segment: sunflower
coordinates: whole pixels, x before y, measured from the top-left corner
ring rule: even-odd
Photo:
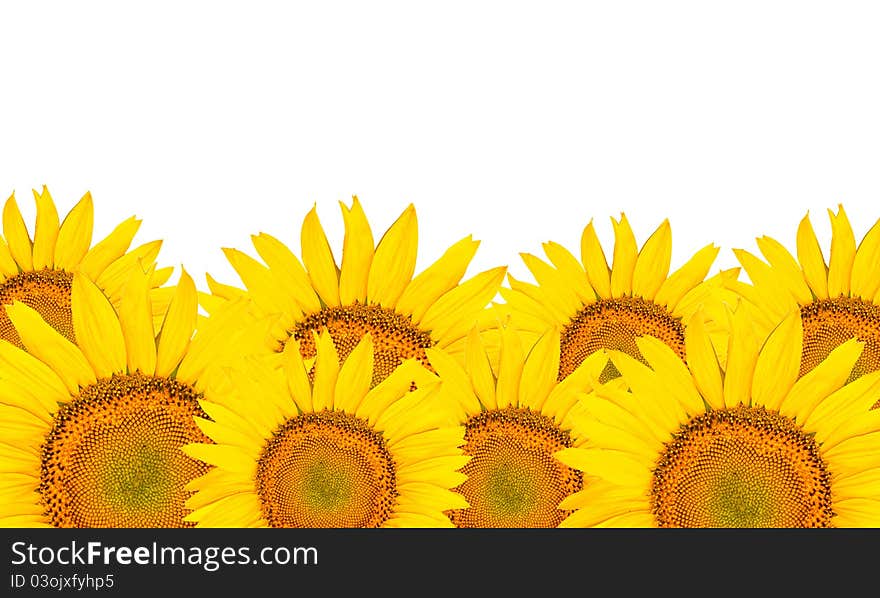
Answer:
[[[689,370],[674,351],[657,339],[646,336],[636,340],[647,365],[622,352],[612,351],[610,356],[632,393],[607,385],[598,387],[585,401],[586,416],[583,424],[590,439],[589,446],[561,450],[556,456],[570,467],[601,478],[562,504],[575,512],[563,523],[567,526],[643,527],[859,527],[880,525],[880,411],[867,410],[880,391],[880,371],[846,382],[862,351],[862,343],[853,339],[842,343],[806,375],[799,376],[803,335],[799,313],[793,310],[763,342],[753,331],[747,310],[737,310],[733,317],[727,369],[722,371],[699,314],[686,331]]]
[[[444,511],[468,506],[461,496],[449,490],[466,477],[458,471],[468,460],[460,450],[465,429],[451,423],[451,408],[438,399],[438,378],[413,359],[408,359],[371,390],[374,373],[374,348],[371,334],[365,334],[341,365],[331,337],[326,331],[316,338],[316,357],[313,370],[303,358],[297,339],[285,343],[282,368],[274,368],[261,359],[248,360],[245,368],[228,371],[229,389],[222,402],[201,401],[201,406],[212,419],[196,418],[197,425],[217,444],[193,443],[184,447],[184,453],[216,467],[188,485],[198,492],[186,502],[193,510],[186,519],[208,527],[450,527]],[[410,392],[414,380],[418,388]]]
[[[668,276],[671,259],[671,230],[668,220],[662,223],[638,251],[632,228],[622,213],[619,222],[612,219],[615,237],[612,268],[608,267],[604,252],[591,221],[584,229],[581,242],[581,262],[562,246],[552,241],[542,245],[551,264],[524,252],[522,257],[538,284],[532,285],[508,276],[511,289],[500,289],[514,325],[531,341],[549,327],[561,327],[559,379],[564,379],[588,356],[600,349],[617,349],[641,359],[635,341],[638,336],[649,335],[659,339],[685,360],[684,324],[699,306],[711,310],[707,303],[722,306],[720,294],[724,294],[723,280],[736,277],[739,271],[729,270],[703,283],[719,249],[710,244],[697,252],[683,267]],[[726,318],[718,318],[712,330],[715,343],[722,346],[726,344]],[[609,361],[600,381],[605,382],[619,375]]]
[[[497,332],[501,342],[498,370],[493,372],[489,352],[475,328],[470,335],[466,354],[467,368],[463,370],[453,358],[435,349],[427,349],[428,357],[442,379],[446,404],[455,405],[457,421],[465,426],[464,451],[471,459],[462,470],[468,478],[456,488],[469,503],[470,507],[451,510],[448,514],[457,527],[491,527],[495,528],[556,527],[568,514],[558,506],[567,497],[583,488],[584,480],[581,472],[567,466],[552,456],[557,450],[582,445],[587,436],[577,425],[578,397],[605,366],[608,357],[600,353],[590,356],[562,382],[557,381],[559,362],[559,331],[550,329],[525,354],[519,336],[508,326]]]
[[[88,192],[61,222],[53,200],[45,186],[40,193],[34,190],[36,205],[36,224],[32,241],[13,194],[3,208],[3,237],[0,241],[0,306],[20,301],[36,310],[52,327],[70,341],[76,342],[71,313],[71,287],[74,272],[81,272],[96,284],[118,309],[123,287],[132,269],[140,264],[147,268],[156,260],[162,241],[148,243],[127,252],[141,222],[133,217],[119,224],[109,236],[90,248],[93,229],[93,201]],[[22,342],[4,310],[0,309],[0,337],[23,349]],[[171,290],[158,289],[154,293],[155,323],[160,325],[171,296]],[[167,281],[172,272],[171,267],[154,271],[151,287],[158,287]]]
[[[865,343],[865,348],[852,370],[850,380],[880,369],[880,219],[870,230],[857,247],[852,228],[843,207],[839,206],[837,214],[829,210],[832,232],[830,259],[826,262],[808,215],[803,218],[797,232],[797,261],[778,241],[765,236],[756,240],[767,263],[745,250],[734,250],[753,284],[731,281],[729,285],[745,299],[758,326],[763,330],[772,328],[786,312],[796,306],[800,310],[804,333],[803,351],[799,373],[805,375],[825,359],[833,349],[854,337]]]
[[[224,249],[226,256],[245,284],[247,293],[263,314],[278,314],[278,321],[267,342],[267,350],[280,353],[289,341],[296,341],[305,359],[314,359],[316,354],[313,332],[328,331],[340,356],[343,360],[367,333],[372,337],[374,353],[373,386],[384,379],[405,359],[416,359],[428,366],[425,349],[435,346],[461,356],[469,329],[481,318],[482,311],[499,289],[506,268],[499,267],[478,274],[464,282],[460,282],[480,243],[469,236],[454,244],[435,263],[413,279],[417,252],[417,223],[415,209],[411,204],[385,233],[375,247],[371,230],[357,197],[349,208],[341,203],[345,229],[341,267],[337,264],[314,207],[306,216],[301,231],[302,262],[278,240],[265,233],[253,236],[253,244],[265,265],[235,249]],[[218,284],[209,277],[209,285],[215,295],[229,299],[242,295],[235,287]]]
[[[182,444],[208,440],[196,425],[193,417],[205,415],[197,402],[202,395],[200,378],[222,347],[240,342],[239,333],[230,334],[229,321],[237,318],[232,305],[215,319],[220,326],[207,326],[191,341],[197,317],[197,294],[192,280],[184,271],[175,290],[157,339],[154,334],[149,289],[149,273],[134,273],[121,293],[121,309],[117,312],[97,285],[79,271],[71,281],[72,328],[77,345],[44,321],[40,313],[19,300],[4,309],[27,351],[5,340],[0,341],[0,527],[56,526],[61,527],[184,527],[186,483],[208,471],[206,465],[180,452]]]

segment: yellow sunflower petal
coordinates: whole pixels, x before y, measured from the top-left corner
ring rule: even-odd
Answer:
[[[288,384],[289,393],[301,411],[306,412],[314,411],[312,400],[312,387],[308,376],[308,372],[301,355],[299,342],[291,338],[285,345],[283,352],[284,357],[283,366]]]
[[[365,303],[367,296],[367,283],[374,252],[374,240],[368,221],[356,196],[352,200],[352,205],[350,209],[340,202],[345,226],[342,261],[339,283],[340,302],[344,305],[348,305],[356,302]]]
[[[478,329],[474,328],[469,335],[465,358],[468,372],[471,378],[472,384],[478,398],[487,409],[498,409],[498,402],[496,398],[496,379],[491,367],[489,358],[481,340]]]
[[[345,411],[349,413],[355,413],[362,399],[369,391],[372,380],[374,358],[372,337],[368,332],[358,343],[346,359],[339,371],[335,389],[335,395],[333,403],[335,409]]]
[[[830,209],[828,212],[832,227],[832,236],[831,249],[828,272],[828,294],[832,297],[849,294],[852,268],[856,250],[856,244],[852,228],[841,204],[836,215]]]
[[[604,252],[595,231],[592,219],[583,231],[581,242],[581,252],[582,262],[585,268],[589,282],[600,298],[612,298],[610,277],[611,273]]]
[[[619,221],[612,219],[615,237],[613,260],[611,272],[611,296],[618,297],[632,294],[632,286],[633,274],[638,254],[638,249],[634,234],[625,215],[622,213]]]
[[[124,289],[119,311],[119,319],[122,329],[126,347],[128,370],[132,372],[139,371],[147,376],[155,373],[157,356],[151,305],[149,299],[149,275],[142,272],[137,272],[132,275]]]
[[[91,195],[87,192],[68,214],[61,225],[56,242],[54,260],[56,268],[71,270],[78,265],[88,251],[91,243],[93,230],[93,204]]]
[[[43,320],[39,313],[23,303],[17,301],[10,305],[5,306],[7,312],[28,352],[49,366],[57,373],[71,394],[77,395],[81,386],[85,386],[95,382],[95,373],[78,347],[69,341]]]
[[[582,303],[596,301],[596,292],[590,287],[589,280],[583,266],[572,253],[558,243],[550,241],[542,244],[545,253],[550,260],[580,299]]]
[[[33,266],[35,270],[46,268],[52,268],[54,264],[54,249],[59,230],[59,217],[54,203],[45,185],[42,192],[33,191],[36,203],[36,222],[33,249]]]
[[[738,308],[732,316],[732,329],[730,337],[724,385],[724,399],[726,407],[734,407],[740,404],[749,405],[750,403],[755,364],[757,359],[759,341],[756,336],[746,309]]]
[[[481,312],[490,299],[495,296],[504,278],[506,267],[502,266],[477,274],[449,291],[439,298],[427,311],[419,324],[421,328],[432,331],[431,335],[440,347],[445,347],[450,342],[457,339],[477,324]]]
[[[800,422],[806,421],[817,405],[845,383],[852,369],[862,352],[864,344],[855,339],[850,339],[836,348],[817,366],[798,380],[793,386],[780,405],[779,411],[784,415],[788,415]]]
[[[663,341],[651,336],[636,337],[636,343],[639,350],[655,372],[662,372],[661,378],[668,394],[674,397],[678,403],[684,406],[689,416],[702,412],[705,408],[702,397],[695,386],[690,372],[684,362]]]
[[[757,238],[757,243],[761,252],[774,269],[774,275],[779,278],[786,288],[802,306],[811,302],[813,298],[812,293],[804,278],[803,274],[795,259],[785,248],[781,243],[767,236]]]
[[[710,335],[706,328],[704,314],[698,312],[690,321],[686,329],[685,340],[687,361],[696,385],[705,401],[714,409],[720,409],[724,407],[722,373]]]
[[[642,297],[646,299],[653,299],[669,272],[672,251],[671,228],[667,218],[657,229],[645,243],[638,255],[633,273],[632,286],[633,295]]]
[[[339,370],[339,361],[335,346],[332,339],[328,333],[324,332],[316,338],[317,356],[314,368],[313,410],[318,411],[325,409],[332,409]]]
[[[126,253],[141,224],[139,219],[132,217],[121,223],[104,239],[93,246],[83,258],[78,269],[95,281],[107,267]]]
[[[522,368],[522,375],[519,384],[519,395],[518,404],[533,409],[544,403],[551,390],[556,385],[560,359],[560,333],[556,328],[546,332],[531,349]]]
[[[318,312],[321,308],[321,302],[310,281],[309,276],[301,262],[281,241],[266,233],[261,233],[252,237],[252,243],[260,256],[270,269],[274,280],[279,284],[281,292],[292,298],[304,313]]]
[[[816,236],[811,223],[808,214],[800,222],[797,233],[797,249],[798,259],[801,265],[806,279],[814,295],[820,299],[828,298],[828,271]]]
[[[74,276],[72,285],[71,298],[73,325],[78,345],[98,377],[110,377],[113,373],[124,373],[126,366],[126,347],[121,327],[116,312],[103,292],[84,274],[77,272]]]
[[[397,303],[396,309],[399,313],[410,314],[414,323],[419,324],[425,313],[440,297],[456,286],[464,275],[480,243],[468,236],[453,245],[435,262],[412,280],[406,288]]]
[[[880,218],[878,220],[859,244],[852,266],[851,281],[851,294],[870,301],[880,289],[880,276],[878,276],[878,264],[880,264]]]
[[[198,313],[198,295],[193,280],[186,271],[182,270],[174,295],[162,326],[158,341],[156,364],[155,372],[157,376],[169,376],[178,366],[190,344],[196,324]]]
[[[411,203],[385,233],[378,243],[373,259],[367,283],[367,297],[369,302],[388,308],[394,308],[402,293],[412,279],[417,259],[418,229],[415,208]]]
[[[720,249],[710,244],[704,247],[694,254],[688,262],[670,275],[661,285],[654,298],[654,302],[659,305],[668,307],[673,313],[676,306],[683,297],[706,277]]]
[[[518,407],[519,387],[523,364],[523,353],[521,343],[515,332],[508,327],[501,331],[502,340],[497,381],[497,391],[496,398],[499,410],[510,406]]]
[[[803,335],[800,311],[796,309],[788,315],[770,335],[760,352],[755,365],[751,391],[754,404],[763,405],[769,409],[777,410],[799,376]]]
[[[470,379],[465,371],[456,360],[443,350],[434,348],[428,348],[426,353],[432,367],[441,378],[444,390],[450,398],[450,402],[461,406],[458,415],[464,417],[469,413],[478,413],[481,409],[479,401],[474,391]]]
[[[33,271],[33,250],[30,237],[14,196],[8,198],[3,211],[3,233],[12,256],[22,270]]]
[[[313,207],[304,220],[301,233],[302,257],[313,287],[324,302],[330,306],[340,306],[339,287],[339,272],[324,230],[320,223],[315,206]]]
[[[0,281],[18,274],[20,268],[12,256],[9,247],[4,239],[0,238]]]
[[[555,457],[565,464],[588,474],[597,476],[614,484],[634,486],[648,485],[651,469],[634,455],[628,452],[601,449],[597,448],[568,448],[554,453]]]
[[[54,370],[36,357],[4,340],[0,340],[0,385],[1,393],[0,402],[22,408],[38,418],[43,419],[57,411],[59,403],[69,401],[70,394],[64,382]],[[37,408],[31,404],[36,402]]]

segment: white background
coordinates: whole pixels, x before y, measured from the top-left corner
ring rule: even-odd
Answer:
[[[880,214],[880,13],[873,2],[514,2],[203,2],[9,2],[0,9],[0,201],[13,191],[32,223],[31,188],[47,184],[63,214],[89,189],[96,203],[96,238],[133,213],[144,219],[138,241],[163,238],[162,264],[186,265],[203,289],[206,270],[228,283],[237,281],[219,249],[227,245],[251,251],[248,235],[266,230],[298,249],[301,219],[314,203],[336,247],[341,249],[341,218],[336,201],[359,195],[378,237],[410,201],[416,205],[420,224],[420,270],[441,254],[444,248],[470,232],[483,241],[470,272],[505,263],[524,276],[518,251],[540,252],[540,242],[554,239],[579,253],[580,232],[595,217],[602,238],[611,242],[610,217],[626,211],[641,243],[665,216],[673,222],[674,266],[711,241],[723,247],[717,267],[735,264],[730,247],[754,248],[754,236],[768,233],[792,248],[798,220],[810,209],[818,232],[827,240],[826,208],[845,204],[859,239]]]

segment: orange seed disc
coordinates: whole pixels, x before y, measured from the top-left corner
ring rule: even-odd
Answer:
[[[429,334],[416,328],[409,317],[375,305],[364,305],[356,303],[348,306],[329,307],[306,317],[290,333],[292,338],[298,341],[303,358],[310,359],[317,355],[313,333],[327,330],[332,338],[340,360],[344,360],[368,332],[371,336],[374,347],[374,366],[372,387],[388,377],[405,359],[416,358],[425,366],[430,367],[425,350],[434,344]]]
[[[209,466],[185,455],[180,449],[185,443],[210,441],[195,424],[194,416],[206,417],[196,401],[201,396],[190,386],[168,378],[148,376],[137,373],[103,379],[83,389],[79,397],[61,407],[43,446],[40,492],[51,524],[60,527],[190,527],[182,519],[188,512],[183,505],[190,493],[183,488],[191,480],[207,472]]]
[[[379,527],[391,516],[397,495],[395,466],[382,435],[374,430],[366,421],[346,413],[326,410],[316,413],[304,413],[285,422],[268,441],[258,462],[256,481],[263,516],[271,527],[317,528],[322,527]]]
[[[851,373],[848,382],[880,369],[880,306],[854,297],[839,297],[830,299],[819,299],[801,308],[801,315],[804,328],[803,348],[800,371],[801,376],[810,371],[825,359],[834,348],[853,338],[857,338],[865,343],[864,348]]]
[[[760,407],[741,406],[713,411],[695,417],[682,428],[667,445],[654,472],[651,493],[655,521],[659,527],[830,527],[833,514],[832,508],[831,477],[820,454],[816,441],[791,419]]]
[[[464,453],[473,458],[460,470],[469,477],[457,489],[466,499],[471,507],[449,511],[447,515],[457,527],[473,527],[494,528],[499,527],[524,528],[557,527],[570,512],[558,509],[559,503],[568,496],[582,489],[583,482],[582,473],[563,464],[553,457],[553,453],[572,445],[569,433],[560,429],[551,419],[528,409],[510,407],[505,409],[486,411],[470,418],[466,425]]]
[[[71,292],[73,276],[68,272],[61,270],[44,269],[32,272],[22,272],[0,283],[0,305],[10,305],[15,301],[20,301],[34,309],[56,330],[70,341],[75,343],[71,306]],[[24,350],[25,348],[15,328],[6,313],[5,309],[0,309],[0,339],[4,339]]]
[[[685,359],[684,329],[680,319],[674,317],[664,308],[650,301],[637,297],[622,297],[611,299],[602,299],[584,306],[562,330],[560,361],[558,380],[562,380],[570,374],[590,355],[600,349],[620,350],[645,363],[635,341],[638,336],[648,335],[658,338],[677,353],[681,360]],[[620,375],[610,360],[599,378],[603,383]]]

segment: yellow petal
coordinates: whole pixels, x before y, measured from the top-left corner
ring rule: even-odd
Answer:
[[[633,274],[632,285],[633,295],[652,300],[668,275],[671,261],[672,246],[670,225],[667,218],[644,244],[638,255]]]
[[[0,238],[0,281],[18,274],[19,272],[19,267],[12,256],[9,248],[4,239]]]
[[[146,375],[154,375],[156,368],[156,361],[157,357],[151,306],[149,298],[149,275],[142,272],[134,272],[125,286],[119,310],[119,318],[125,340],[128,368],[130,372],[139,371]]]
[[[752,385],[754,377],[754,369],[758,354],[758,342],[746,309],[738,308],[732,317],[732,327],[729,345],[724,385],[725,407],[734,407],[741,403],[746,406],[750,404]]]
[[[782,401],[791,389],[799,375],[803,334],[800,311],[796,310],[790,313],[770,335],[760,352],[755,365],[751,394],[753,404],[765,406],[767,409],[778,410]]]
[[[647,486],[650,479],[651,470],[632,454],[627,452],[594,448],[568,448],[554,453],[555,457],[568,466],[616,484],[628,486]]]
[[[850,339],[836,348],[815,368],[803,376],[793,385],[780,406],[779,412],[793,418],[800,422],[805,422],[817,405],[839,388],[844,385],[863,349],[863,343],[855,339]]]
[[[93,232],[93,204],[91,195],[87,192],[68,214],[61,225],[56,242],[54,259],[55,267],[70,270],[77,266],[86,254],[90,246]]]
[[[57,373],[71,394],[78,395],[81,387],[95,382],[95,373],[78,347],[69,341],[43,320],[39,313],[23,303],[17,301],[10,305],[5,306],[8,315],[29,353],[49,366]]]
[[[54,264],[54,249],[59,230],[59,217],[54,203],[45,185],[41,194],[33,191],[36,203],[36,221],[33,250],[33,265],[35,270],[46,268],[52,268]]]
[[[583,303],[572,286],[558,270],[531,254],[523,252],[520,256],[534,277],[544,295],[544,302],[546,306],[552,305],[555,312],[569,316],[575,313],[582,307]]]
[[[396,310],[403,314],[411,314],[413,322],[419,323],[428,309],[444,294],[456,286],[464,275],[480,243],[468,236],[458,242],[451,247],[435,262],[412,280],[406,288],[397,303]]]
[[[420,329],[432,331],[432,337],[438,342],[438,346],[444,347],[449,343],[459,338],[458,331],[464,326],[465,333],[478,323],[480,315],[486,305],[496,294],[503,280],[506,271],[506,267],[498,267],[478,274],[450,290],[437,300],[427,311],[419,324]]]
[[[3,233],[12,256],[22,270],[33,271],[32,246],[30,237],[13,194],[8,198],[3,211]]]
[[[312,388],[307,369],[303,361],[299,343],[291,338],[285,345],[283,353],[284,357],[283,366],[288,383],[289,393],[301,411],[311,413],[314,409],[312,401]]]
[[[301,233],[302,257],[313,287],[324,302],[330,306],[340,306],[339,287],[339,272],[325,233],[320,223],[315,206],[313,207],[304,220]]]
[[[481,340],[478,329],[474,327],[469,334],[465,357],[467,366],[467,370],[470,375],[473,387],[478,398],[487,409],[498,409],[498,404],[496,397],[496,380],[490,364],[489,358]]]
[[[501,329],[501,346],[499,368],[497,380],[497,391],[496,398],[499,410],[510,406],[517,407],[518,403],[520,379],[522,375],[523,361],[523,353],[521,343],[515,332],[509,328]]]
[[[828,273],[822,252],[809,218],[809,213],[802,219],[797,232],[797,249],[798,259],[802,267],[806,280],[815,296],[821,299],[829,297],[828,288]]]
[[[878,220],[865,236],[859,245],[852,265],[851,282],[851,291],[852,295],[871,301],[880,288],[880,269],[878,265],[880,261],[880,220]]]
[[[0,340],[0,386],[3,390],[0,402],[24,409],[35,416],[43,420],[57,411],[59,403],[70,401],[70,393],[64,382],[54,370],[36,357],[4,340]],[[5,392],[8,387],[11,392]]]
[[[281,292],[292,298],[304,313],[313,313],[321,310],[321,302],[314,288],[304,267],[297,257],[282,242],[265,232],[252,237],[253,244],[258,253],[270,269],[272,278],[279,285]]]
[[[125,343],[118,317],[110,302],[101,290],[82,273],[77,272],[74,276],[71,295],[73,325],[78,345],[98,377],[109,377],[116,373],[124,373],[126,366],[126,352]]]
[[[704,314],[699,311],[690,321],[686,329],[685,338],[687,361],[696,385],[705,401],[714,409],[720,409],[724,407],[724,401],[722,379],[722,374],[716,353],[710,336],[706,328]]]
[[[333,405],[338,410],[342,410],[348,413],[355,413],[362,399],[368,393],[372,381],[374,360],[372,338],[368,332],[358,343],[348,356],[340,369],[336,383]]]
[[[797,301],[803,306],[813,301],[813,295],[795,258],[777,240],[764,236],[756,240],[761,252],[773,267],[775,276],[779,278],[788,291],[792,293]]]
[[[842,295],[849,295],[852,269],[856,251],[856,244],[852,229],[842,205],[840,205],[836,216],[830,209],[828,211],[832,227],[832,237],[830,259],[828,273],[828,296],[835,297]]]
[[[313,399],[313,410],[318,411],[325,409],[332,409],[334,405],[334,395],[339,372],[339,362],[337,352],[330,334],[324,331],[316,340],[316,346],[317,354],[315,364]]]
[[[519,383],[519,394],[518,405],[535,410],[541,410],[538,406],[543,405],[550,392],[556,384],[559,370],[560,354],[560,334],[558,329],[552,329],[544,333],[530,351],[522,368],[522,374]],[[502,355],[504,350],[502,345]]]
[[[355,195],[350,209],[340,202],[345,226],[345,233],[343,247],[342,264],[339,281],[339,288],[340,300],[343,305],[348,305],[356,302],[365,303],[367,296],[367,282],[374,251],[374,240],[368,221],[358,200]]]
[[[98,279],[102,272],[112,263],[125,254],[142,222],[133,216],[121,223],[104,239],[93,246],[81,261],[79,269],[93,280]]]
[[[615,237],[614,254],[611,272],[611,297],[627,296],[632,294],[632,280],[638,254],[637,244],[633,232],[625,215],[621,214],[620,222],[612,219]]]
[[[223,252],[247,288],[250,295],[259,308],[268,314],[279,313],[297,313],[298,308],[295,304],[291,295],[284,293],[277,281],[266,267],[242,252],[231,248],[224,248]]]
[[[367,283],[367,297],[369,302],[389,308],[395,307],[399,298],[412,279],[416,263],[418,240],[418,229],[415,209],[411,204],[385,233],[378,243],[372,263]]]
[[[583,266],[572,253],[557,243],[551,241],[541,244],[547,256],[579,298],[582,303],[596,301],[596,292],[590,287],[589,280]]]
[[[156,371],[156,376],[169,376],[178,366],[190,344],[196,324],[198,313],[198,296],[193,279],[183,269],[181,275],[169,307],[159,335],[157,352]]]
[[[710,244],[701,249],[684,265],[669,276],[660,287],[654,298],[654,302],[659,305],[668,307],[675,315],[675,308],[685,295],[705,279],[720,249]]]
[[[582,262],[585,268],[589,282],[600,298],[611,298],[611,292],[610,273],[604,251],[596,235],[592,219],[583,231],[581,242],[581,252]]]
[[[674,351],[662,341],[652,336],[636,337],[636,343],[640,352],[655,372],[661,373],[660,378],[664,385],[665,393],[675,398],[685,409],[688,415],[693,415],[704,411],[705,407],[702,396],[698,392],[694,384],[690,371]]]

